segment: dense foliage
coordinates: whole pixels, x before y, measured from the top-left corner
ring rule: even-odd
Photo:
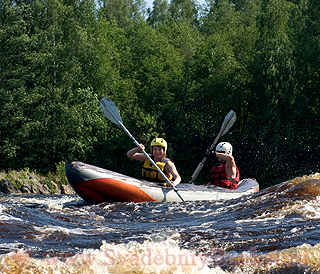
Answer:
[[[58,162],[72,160],[79,160],[126,174],[139,177],[141,164],[126,157],[126,151],[135,146],[122,129],[105,118],[99,108],[99,99],[110,96],[119,110],[125,126],[138,141],[147,145],[154,136],[164,137],[169,143],[168,155],[175,163],[185,182],[189,181],[193,172],[218,133],[226,114],[232,109],[237,113],[237,121],[228,133],[219,139],[231,142],[234,147],[234,154],[242,177],[255,177],[263,188],[292,178],[319,171],[320,129],[319,125],[320,49],[320,1],[280,0],[209,0],[203,7],[193,0],[154,0],[153,9],[146,10],[144,1],[122,0],[1,0],[0,8],[0,169],[32,168],[42,172],[53,171]],[[206,182],[213,159],[202,170],[198,182]]]

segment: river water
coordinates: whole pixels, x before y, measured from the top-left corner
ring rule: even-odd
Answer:
[[[161,274],[176,273],[320,273],[320,174],[312,174],[281,183],[252,195],[228,201],[173,203],[106,203],[88,206],[77,195],[12,195],[0,197],[0,273],[157,273]]]

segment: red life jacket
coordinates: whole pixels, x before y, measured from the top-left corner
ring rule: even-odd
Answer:
[[[237,172],[237,174],[235,178],[233,179],[227,176],[226,171],[225,164],[221,164],[221,165],[218,164],[213,166],[210,176],[210,183],[208,184],[212,185],[212,184],[217,186],[232,189],[237,189],[237,183],[239,182],[240,178],[240,174],[238,169],[236,166]]]

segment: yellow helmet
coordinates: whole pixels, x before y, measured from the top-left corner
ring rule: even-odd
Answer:
[[[154,138],[151,142],[151,154],[152,152],[152,147],[155,146],[159,146],[164,147],[164,153],[166,153],[167,149],[167,142],[162,138]]]

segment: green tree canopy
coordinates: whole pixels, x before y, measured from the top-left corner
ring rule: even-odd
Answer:
[[[0,168],[5,169],[20,169],[26,167],[44,172],[52,171],[60,161],[80,160],[139,178],[141,165],[126,157],[126,152],[134,145],[122,129],[104,117],[99,108],[99,100],[107,95],[114,101],[126,126],[136,139],[148,147],[151,139],[158,136],[166,138],[169,144],[168,155],[175,163],[185,182],[189,181],[193,172],[218,132],[225,115],[232,109],[237,113],[237,120],[232,129],[220,139],[232,142],[234,153],[242,178],[255,177],[263,188],[299,176],[319,171],[319,108],[320,40],[319,35],[320,17],[317,2],[275,0],[207,1],[203,8],[194,0],[156,0],[146,14],[145,2],[129,0],[105,1],[81,0],[14,1],[6,0],[0,2]],[[206,183],[214,158],[204,167],[197,183]]]

